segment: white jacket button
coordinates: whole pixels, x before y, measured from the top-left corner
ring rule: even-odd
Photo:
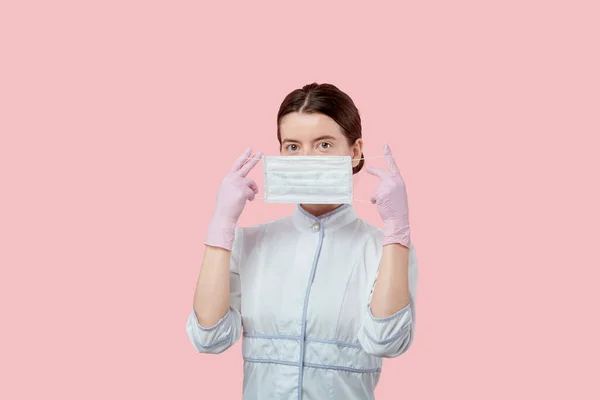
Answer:
[[[311,226],[311,228],[313,231],[314,232],[318,232],[320,228],[320,224],[318,222],[314,222]]]

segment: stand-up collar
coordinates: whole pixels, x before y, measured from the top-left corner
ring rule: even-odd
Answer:
[[[318,217],[311,214],[302,208],[301,205],[297,205],[293,215],[294,224],[300,231],[316,233],[323,228],[327,231],[330,231],[341,227],[356,220],[357,216],[350,204],[343,204],[335,209],[319,216]]]

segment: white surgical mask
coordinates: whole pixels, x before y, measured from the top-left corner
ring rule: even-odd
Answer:
[[[352,158],[348,156],[263,156],[264,184],[264,202],[274,203],[319,204],[351,204],[353,199],[353,185]]]

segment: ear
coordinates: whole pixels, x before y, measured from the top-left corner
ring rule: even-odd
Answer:
[[[360,159],[362,155],[363,143],[363,142],[362,138],[357,138],[352,146],[352,159],[353,157],[352,165],[353,169],[356,165],[357,167],[361,160]]]

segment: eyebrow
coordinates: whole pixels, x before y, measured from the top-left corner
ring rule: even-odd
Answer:
[[[323,135],[314,139],[313,142],[315,142],[326,139],[334,141],[337,140],[336,138],[330,135]],[[287,138],[282,141],[282,144],[288,143],[301,143],[297,140],[291,139],[287,139]]]

